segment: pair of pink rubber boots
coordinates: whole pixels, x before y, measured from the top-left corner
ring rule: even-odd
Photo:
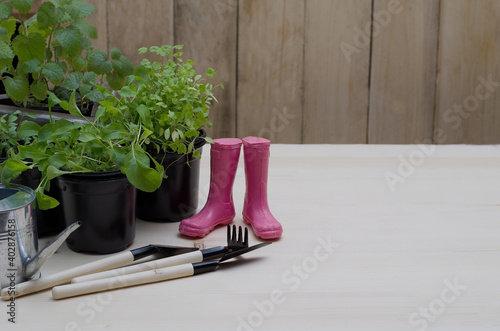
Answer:
[[[244,222],[251,225],[256,236],[265,239],[275,239],[280,237],[283,231],[281,225],[270,212],[267,197],[267,188],[270,141],[266,139],[257,137],[247,137],[242,140],[235,138],[227,138],[215,139],[211,147],[210,187],[207,202],[203,209],[197,214],[187,219],[182,220],[179,227],[180,233],[193,237],[204,237],[218,225],[226,225],[231,223],[236,215],[233,201],[232,190],[240,154],[241,144],[244,148],[245,173],[246,177],[246,190],[243,209],[243,216]]]

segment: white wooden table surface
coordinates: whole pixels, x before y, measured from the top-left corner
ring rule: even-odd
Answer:
[[[2,302],[0,309],[0,330],[282,330],[500,330],[500,146],[324,145],[272,145],[269,184],[269,203],[274,214],[284,225],[283,238],[271,245],[248,254],[234,263],[223,265],[215,272],[187,278],[57,301],[47,291],[16,299],[16,325],[7,322],[7,302]],[[207,246],[225,245],[225,228],[219,228],[203,239],[193,241],[178,234],[178,223],[149,223],[139,220],[134,248],[153,243],[191,246],[195,243]],[[42,273],[46,275],[101,258],[101,256],[74,253],[64,246],[43,266]],[[243,225],[241,213],[245,188],[242,158],[234,186],[234,197],[237,213],[234,224]],[[200,208],[204,206],[209,182],[209,149],[202,158]],[[258,243],[258,239],[251,234],[250,244]],[[40,244],[44,244],[51,238],[42,238]]]

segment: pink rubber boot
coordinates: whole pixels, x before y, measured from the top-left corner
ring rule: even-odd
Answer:
[[[226,225],[232,222],[235,216],[235,211],[232,194],[232,189],[237,168],[242,141],[235,138],[222,138],[214,140],[214,144],[211,145],[210,173],[210,187],[207,202],[201,211],[197,214],[189,218],[182,220],[179,226],[179,231],[187,236],[196,237],[204,237],[218,225]]]
[[[269,209],[267,197],[267,188],[270,141],[266,139],[257,137],[247,137],[243,139],[246,182],[246,191],[243,210],[243,218],[246,223],[251,225],[255,235],[264,239],[272,239],[279,238],[283,231],[280,223],[274,218]]]

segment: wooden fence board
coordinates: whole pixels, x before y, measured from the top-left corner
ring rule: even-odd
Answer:
[[[495,0],[442,0],[439,67],[439,83],[437,89],[437,107],[435,123],[435,136],[440,138],[438,142],[447,144],[456,143],[487,144],[500,143],[500,63],[499,59],[500,49],[500,20],[500,2]]]
[[[303,143],[366,143],[370,43],[369,39],[361,42],[356,38],[355,28],[364,29],[366,25],[370,26],[371,0],[356,1],[330,0],[311,0],[306,2],[306,30],[305,41],[304,100]]]
[[[500,23],[497,19],[500,15],[500,2],[493,0],[476,1],[470,0],[461,0],[455,1],[443,0],[441,10],[441,26],[439,67],[440,75],[437,91],[438,95],[435,131],[435,136],[440,138],[438,142],[447,144],[460,143],[483,144],[500,143],[500,66],[498,58],[500,51]]]
[[[372,43],[370,98],[368,138],[368,143],[401,144],[412,144],[425,141],[431,143],[434,112],[438,46],[437,40],[439,27],[439,0],[400,0],[396,2],[392,0],[375,0],[374,5]]]
[[[269,138],[272,142],[287,143],[298,143],[302,142],[303,68],[304,15],[304,0],[275,0],[271,1],[257,0],[239,0],[238,61],[237,113],[237,137],[243,137],[252,135]]]
[[[88,3],[94,5],[95,9],[94,13],[88,17],[88,21],[92,23],[97,29],[98,35],[98,39],[94,40],[91,39],[94,48],[101,50],[107,53],[108,51],[108,42],[107,19],[107,0],[87,0]]]
[[[208,133],[214,137],[259,135],[281,143],[418,143],[432,137],[436,143],[500,143],[500,30],[500,0],[359,0],[353,1],[333,0],[86,0],[97,8],[89,19],[98,29],[99,39],[93,42],[95,47],[107,52],[116,46],[137,65],[141,57],[135,52],[139,47],[175,43],[184,44],[186,57],[193,59],[201,72],[211,65],[217,72],[216,82],[222,82],[226,88],[217,90],[216,95],[220,102],[212,107],[211,118],[215,127]],[[383,11],[399,4],[403,9],[400,14],[392,14],[385,27]],[[368,39],[365,29],[372,21],[372,1],[375,34],[378,22],[381,32]]]
[[[137,54],[137,49],[144,46],[150,46],[168,44],[172,44],[174,40],[173,0],[107,0],[108,18],[108,48],[118,47],[124,55],[128,56],[134,64],[139,64],[140,60],[143,56]]]
[[[200,0],[184,0],[175,2],[175,44],[184,45],[184,58],[194,60],[198,73],[203,73],[211,66],[216,72],[216,78],[209,80],[213,83],[220,83],[224,84],[224,89],[217,88],[214,92],[219,103],[214,103],[210,111],[210,117],[213,127],[207,130],[207,134],[213,138],[232,137],[236,136],[236,93],[237,17],[237,0],[216,0],[212,1]]]

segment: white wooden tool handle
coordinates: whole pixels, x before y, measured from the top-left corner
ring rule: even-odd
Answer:
[[[134,261],[134,255],[129,251],[127,251],[96,261],[84,265],[78,266],[62,272],[17,284],[15,285],[14,290],[7,288],[2,289],[1,294],[3,300],[8,300],[13,297],[17,297],[28,294],[37,292],[60,284],[69,283],[74,277],[118,267]]]
[[[73,284],[57,286],[52,289],[52,297],[55,299],[62,299],[75,296],[99,292],[114,289],[129,287],[149,283],[190,276],[194,274],[194,269],[192,264],[183,264],[181,265],[146,271],[110,278],[101,279],[85,282]]]
[[[120,268],[86,275],[74,278],[70,283],[79,283],[94,280],[114,277],[156,269],[188,263],[194,263],[203,261],[203,255],[201,251],[194,251],[188,253],[177,255],[156,260],[143,263]]]

